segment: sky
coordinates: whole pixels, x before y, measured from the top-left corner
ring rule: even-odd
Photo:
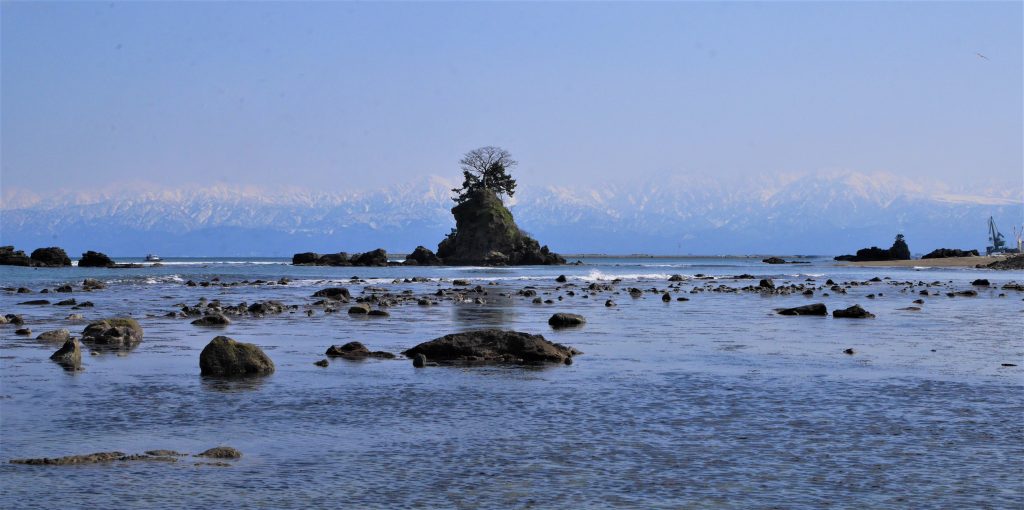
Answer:
[[[169,187],[223,183],[263,187],[296,186],[328,191],[381,187],[426,175],[459,178],[458,161],[462,153],[482,145],[502,145],[521,162],[514,174],[522,184],[567,185],[688,174],[738,179],[787,172],[862,171],[964,184],[980,179],[1022,184],[1024,124],[1024,11],[1021,2],[595,3],[69,2],[2,2],[0,10],[0,187],[43,193],[59,189],[99,189],[137,183]]]

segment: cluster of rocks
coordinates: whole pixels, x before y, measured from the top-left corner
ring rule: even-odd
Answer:
[[[989,264],[985,267],[990,269],[1007,270],[1024,270],[1024,255],[1016,255],[1018,256],[1009,257],[1003,260],[1000,260]]]
[[[279,301],[274,300],[258,301],[251,304],[244,302],[234,305],[224,305],[218,300],[209,301],[205,298],[200,298],[198,303],[192,306],[180,303],[175,306],[179,307],[179,312],[170,312],[165,316],[185,318],[200,317],[192,321],[193,325],[208,326],[221,326],[230,324],[230,317],[259,317],[282,314],[286,311],[293,311],[298,309],[298,305],[287,305]]]
[[[5,265],[31,267],[64,267],[72,265],[71,260],[63,249],[57,247],[39,248],[33,251],[31,255],[27,255],[21,250],[15,250],[13,246],[0,246],[0,265]]]
[[[380,248],[364,253],[350,255],[345,252],[341,252],[334,254],[327,254],[323,255],[313,252],[298,253],[292,256],[292,265],[340,266],[385,266],[389,265],[388,257],[385,250]]]

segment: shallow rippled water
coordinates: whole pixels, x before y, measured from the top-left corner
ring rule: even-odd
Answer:
[[[4,508],[189,508],[219,506],[246,508],[1020,508],[1024,495],[1024,292],[983,289],[976,298],[928,296],[920,312],[899,311],[919,296],[892,281],[944,281],[942,291],[967,289],[974,278],[1024,282],[1024,273],[969,270],[897,270],[841,267],[820,259],[809,265],[770,266],[748,259],[590,259],[586,265],[555,268],[317,268],[178,260],[164,267],[128,270],[0,268],[1,286],[50,287],[95,276],[110,282],[107,290],[66,294],[0,294],[0,311],[23,314],[35,334],[64,326],[78,334],[85,324],[65,322],[66,307],[17,305],[30,298],[93,300],[97,307],[80,311],[90,319],[131,313],[146,328],[143,344],[127,355],[84,356],[85,371],[67,374],[47,359],[56,346],[13,335],[13,326],[0,326],[0,502]],[[449,332],[491,326],[532,332],[585,351],[572,366],[432,367],[416,370],[408,360],[332,361],[327,369],[313,366],[329,345],[358,339],[372,349],[396,352]],[[724,276],[749,273],[783,282],[865,281],[876,275],[893,279],[828,297],[765,296],[755,293],[673,293],[691,301],[663,303],[659,294],[574,296],[552,305],[532,305],[529,298],[498,296],[532,284],[544,298],[559,295],[553,278],[562,272],[576,285],[623,276],[618,287],[665,288],[668,275],[701,273],[723,277],[712,284],[748,285]],[[339,314],[304,316],[314,290],[344,281],[356,274],[372,285],[424,294],[452,286],[436,278],[467,278],[487,288],[487,304],[400,305],[383,321]],[[196,453],[216,445],[236,446],[245,456],[230,467],[194,466],[191,458],[173,464],[140,462],[66,467],[12,465],[10,459],[116,450],[133,453],[162,448]],[[198,376],[198,352],[218,333],[262,346],[278,365],[275,375],[232,382]],[[194,327],[187,320],[161,317],[178,303],[195,304],[201,296],[229,303],[274,299],[302,306],[298,313],[262,318],[240,318],[223,330]],[[777,316],[774,308],[824,301],[830,310],[858,303],[878,316],[872,320]],[[289,286],[185,287],[182,282],[215,277],[224,281],[294,279]],[[545,322],[555,310],[582,313],[589,322],[580,329],[553,331]],[[433,277],[428,283],[392,284],[392,278]],[[683,289],[703,286],[707,280],[687,280]],[[358,296],[365,284],[346,285]]]

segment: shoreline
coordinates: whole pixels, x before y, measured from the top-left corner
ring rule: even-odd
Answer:
[[[996,261],[1005,260],[1006,257],[982,256],[972,257],[953,257],[929,259],[919,259],[884,261],[840,262],[835,265],[842,266],[865,267],[899,267],[903,268],[918,267],[968,267],[972,268],[978,265],[985,266]]]

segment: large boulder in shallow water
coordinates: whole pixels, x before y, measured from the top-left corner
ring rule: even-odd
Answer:
[[[792,308],[779,309],[777,314],[792,316],[827,316],[827,310],[826,305],[819,303],[806,305]]]
[[[70,338],[65,341],[62,347],[52,354],[50,359],[61,365],[66,369],[73,370],[80,368],[82,360],[80,342],[74,338]]]
[[[78,264],[79,267],[112,267],[116,264],[112,259],[103,253],[92,251],[91,250],[82,254]]]
[[[341,301],[347,302],[351,297],[350,293],[347,288],[341,287],[335,287],[329,288],[322,289],[314,293],[311,297],[318,297]]]
[[[44,267],[56,267],[71,266],[71,260],[63,249],[56,247],[50,247],[46,248],[39,248],[33,251],[30,257],[32,261],[33,265]]]
[[[129,350],[135,347],[143,340],[143,329],[136,320],[129,318],[113,318],[92,322],[82,331],[82,342],[94,349],[106,349]]]
[[[547,362],[556,363],[570,363],[573,356],[581,353],[573,348],[547,341],[543,336],[513,331],[487,329],[451,334],[423,343],[403,352],[406,357],[413,358],[420,354],[435,362],[473,361],[535,363]]]
[[[413,252],[407,256],[404,262],[405,265],[418,265],[422,266],[439,265],[443,264],[440,258],[432,251],[422,246],[417,246]]]
[[[437,255],[445,264],[458,265],[519,265],[564,264],[565,259],[542,246],[517,226],[511,213],[494,193],[487,189],[479,189],[469,193],[465,200],[451,210],[456,219],[456,229],[438,245]]]
[[[273,373],[275,369],[273,362],[259,347],[253,344],[238,342],[226,336],[217,336],[203,350],[200,355],[200,363],[201,375],[208,376],[232,376],[265,375]]]
[[[554,328],[562,328],[580,326],[585,324],[586,320],[582,315],[569,313],[555,313],[548,319],[548,324]]]

